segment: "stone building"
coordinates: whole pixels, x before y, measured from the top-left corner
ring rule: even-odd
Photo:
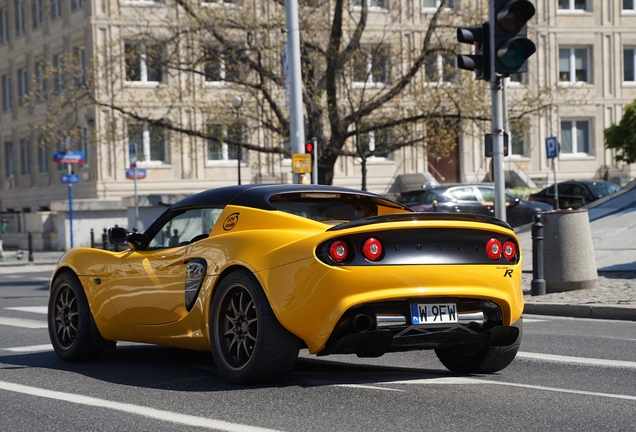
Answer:
[[[159,93],[192,88],[194,100],[222,100],[225,119],[246,118],[254,106],[231,103],[238,91],[226,81],[233,70],[225,53],[198,74],[170,72],[152,60],[156,43],[139,38],[140,27],[151,27],[161,35],[161,27],[176,26],[184,16],[171,0],[0,0],[0,71],[2,107],[0,114],[0,214],[8,229],[3,235],[5,247],[26,247],[27,233],[31,232],[36,249],[63,249],[90,244],[91,236],[100,244],[103,229],[116,224],[143,230],[164,208],[164,204],[200,190],[238,183],[267,183],[292,182],[291,159],[283,154],[241,150],[226,142],[179,134],[148,122],[133,121],[108,105],[112,102],[124,107],[144,107],[147,113],[165,114],[166,110],[183,125],[200,126],[208,120],[190,103],[166,106],[147,103]],[[603,129],[621,119],[622,108],[636,97],[636,1],[535,0],[536,14],[529,31],[539,50],[529,61],[529,72],[512,77],[506,89],[511,100],[541,98],[543,87],[552,88],[546,106],[512,128],[510,153],[504,164],[510,183],[541,185],[551,182],[553,170],[545,156],[545,138],[557,135],[563,148],[555,167],[559,179],[610,178],[624,183],[634,177],[634,167],[615,163],[612,154],[603,147]],[[400,175],[420,173],[439,182],[480,182],[487,178],[488,165],[481,131],[462,131],[456,138],[457,146],[445,156],[432,157],[427,151],[428,139],[394,151],[378,152],[365,160],[367,190],[387,195]],[[71,166],[79,182],[70,185],[61,182],[69,167],[53,161],[53,152],[66,149],[65,135],[45,142],[32,126],[45,122],[44,107],[27,102],[39,91],[64,93],[64,78],[46,71],[63,65],[67,58],[76,64],[75,84],[83,81],[82,69],[95,69],[95,103],[80,105],[62,127],[73,131],[72,150],[85,153],[85,163]],[[379,33],[389,19],[401,26],[390,54],[412,51],[425,31],[423,27],[439,6],[440,0],[365,0],[369,8],[369,27]],[[358,63],[362,79],[354,69],[352,87],[379,87],[386,78],[377,65],[390,65],[394,60],[378,49]],[[209,126],[228,136],[270,147],[290,147],[288,142],[272,139],[262,128],[235,128],[223,122]],[[362,161],[354,155],[340,156],[334,168],[334,185],[361,188]],[[431,57],[423,67],[424,80],[452,85],[454,56],[441,52]],[[486,0],[449,0],[443,13],[449,20],[472,7],[482,12],[478,25],[485,19]],[[126,178],[130,163],[129,145],[137,144],[138,166],[147,176],[136,181],[138,195],[137,212],[133,195],[133,180]],[[237,2],[218,0],[208,3],[188,3],[201,8],[235,7]],[[363,137],[366,147],[382,145],[382,136],[370,132]],[[445,36],[445,44],[458,48],[451,28]],[[271,7],[261,13],[281,14],[281,10]],[[353,0],[351,10],[359,9],[361,0]]]

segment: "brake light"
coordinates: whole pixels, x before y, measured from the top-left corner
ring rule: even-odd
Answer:
[[[331,259],[338,263],[344,262],[348,258],[349,249],[346,242],[342,240],[335,240],[330,244],[328,252]]]
[[[516,247],[514,243],[510,240],[507,240],[503,245],[503,255],[507,261],[513,261],[516,255]]]
[[[488,256],[491,260],[497,260],[501,257],[502,253],[502,244],[498,239],[493,237],[488,240],[486,244],[486,252]]]
[[[362,246],[361,251],[363,256],[367,259],[371,261],[376,261],[380,259],[382,255],[383,249],[381,242],[377,239],[372,237],[365,240]]]

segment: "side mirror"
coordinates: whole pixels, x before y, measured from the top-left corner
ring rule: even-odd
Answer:
[[[145,237],[144,235],[136,232],[128,233],[125,228],[119,227],[113,227],[108,229],[108,239],[110,243],[117,245],[121,245],[130,244],[135,251],[139,246]]]
[[[127,232],[125,228],[119,227],[112,227],[108,229],[108,239],[110,243],[118,245],[122,245],[127,243]]]

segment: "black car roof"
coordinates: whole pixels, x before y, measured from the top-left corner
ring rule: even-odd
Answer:
[[[276,184],[272,184],[260,185],[239,185],[216,188],[201,192],[185,198],[172,205],[170,209],[176,209],[184,207],[237,205],[267,210],[277,210],[270,202],[270,197],[277,194],[290,193],[301,193],[305,192],[318,193],[340,193],[353,194],[381,199],[390,202],[394,202],[383,196],[358,190],[334,186],[318,185]],[[402,205],[395,203],[397,206],[402,207]]]

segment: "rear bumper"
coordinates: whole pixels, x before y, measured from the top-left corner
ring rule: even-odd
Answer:
[[[356,354],[361,357],[377,357],[389,352],[448,348],[460,345],[473,348],[477,350],[487,346],[507,346],[513,344],[519,337],[522,319],[517,320],[514,325],[503,326],[501,310],[494,302],[465,299],[450,299],[446,298],[439,301],[458,301],[458,323],[435,325],[411,325],[406,302],[402,301],[362,305],[346,312],[336,326],[324,349],[317,355],[342,354]],[[389,310],[390,314],[383,312]]]
[[[338,330],[343,320],[350,319],[349,314],[373,305],[403,302],[397,312],[391,307],[385,310],[373,310],[378,315],[390,315],[399,313],[408,318],[409,303],[434,303],[446,299],[470,302],[489,301],[500,310],[500,324],[507,327],[520,318],[523,311],[523,294],[521,288],[521,262],[514,265],[417,265],[370,267],[330,267],[314,259],[308,259],[257,273],[279,322],[290,331],[304,340],[311,353],[317,353],[327,348],[333,337],[342,338]],[[375,326],[366,331],[376,331]],[[465,310],[476,310],[473,306]],[[410,325],[410,318],[404,323]]]

